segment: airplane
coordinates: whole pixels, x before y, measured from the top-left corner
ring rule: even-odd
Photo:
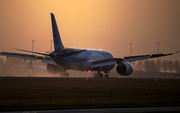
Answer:
[[[53,13],[50,13],[51,17],[52,27],[52,31],[54,44],[54,48],[55,50],[48,54],[49,53],[44,53],[40,52],[25,50],[23,49],[19,49],[13,48],[17,50],[33,53],[38,55],[22,54],[18,53],[2,52],[0,54],[1,55],[9,57],[13,57],[20,58],[26,60],[34,60],[34,61],[38,60],[42,60],[42,62],[47,64],[47,68],[48,72],[53,73],[60,73],[65,76],[69,76],[69,74],[65,72],[68,70],[74,70],[91,72],[92,71],[97,71],[96,75],[103,77],[103,76],[107,78],[109,77],[110,70],[112,70],[115,66],[117,64],[116,70],[118,74],[122,75],[123,76],[127,76],[133,73],[133,67],[130,62],[132,61],[149,59],[152,58],[165,56],[172,55],[179,52],[179,51],[172,53],[153,54],[149,55],[128,56],[123,58],[114,58],[112,54],[110,52],[103,50],[89,49],[69,48],[64,47],[64,46],[61,39],[55,17]],[[103,71],[105,75],[102,73]]]

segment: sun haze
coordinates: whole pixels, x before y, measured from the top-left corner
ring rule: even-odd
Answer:
[[[34,45],[34,51],[46,52],[51,50],[52,30],[50,16],[50,12],[54,13],[59,29],[62,40],[65,47],[73,47],[102,49],[110,51],[115,57],[129,56],[130,52],[129,51],[130,47],[129,43],[133,43],[132,55],[149,54],[157,53],[157,42],[160,42],[160,52],[174,52],[180,49],[180,32],[179,34],[180,26],[180,13],[179,0],[0,0],[0,11],[1,15],[0,22],[0,51],[5,51],[18,52],[12,49],[15,48],[19,48],[28,50],[32,50],[32,40],[35,40]],[[180,61],[180,54],[175,54],[166,58]]]

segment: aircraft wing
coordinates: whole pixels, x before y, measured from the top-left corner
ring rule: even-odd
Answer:
[[[7,59],[9,57],[13,57],[20,58],[26,60],[27,60],[27,59],[36,61],[37,59],[36,60],[36,55],[34,55],[22,54],[16,53],[2,52],[1,51],[0,55],[7,56]]]
[[[16,50],[27,52],[38,54],[48,56],[50,55],[47,53],[38,52],[26,50],[13,48]]]
[[[55,65],[58,65],[49,57],[45,57],[34,55],[24,54],[16,53],[2,52],[1,51],[0,55],[6,56],[8,59],[8,57],[12,57],[24,59],[24,61],[27,60],[34,60],[32,61],[42,60],[43,64],[44,63]]]
[[[22,51],[27,52],[38,54],[45,56],[45,57],[34,55],[25,54],[15,53],[5,52],[1,52],[0,55],[7,56],[7,58],[10,57],[20,58],[26,60],[34,60],[34,61],[38,60],[42,60],[42,63],[50,64],[55,65],[59,65],[57,64],[49,57],[51,54],[39,52],[31,51],[27,50],[19,49],[14,48],[14,49]],[[65,57],[79,53],[86,51],[87,50],[79,50],[81,51],[76,51],[65,53],[57,54],[58,56]]]
[[[153,58],[166,56],[171,55],[172,55],[179,52],[178,50],[177,52],[171,53],[156,54],[148,55],[144,55],[132,56],[121,58],[113,58],[101,60],[92,62],[91,66],[90,67],[91,69],[96,68],[102,67],[104,66],[113,65],[117,63],[117,64],[121,64],[125,62],[129,62],[133,61],[142,60]]]
[[[123,57],[125,58],[120,61],[121,63],[134,61],[139,60],[143,60],[153,58],[167,56],[172,55],[179,52],[179,51],[172,53],[167,53],[157,54],[145,55],[141,55],[135,56]],[[119,61],[118,62],[119,64]]]

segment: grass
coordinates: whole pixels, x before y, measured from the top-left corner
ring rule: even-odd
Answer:
[[[89,80],[83,79],[76,79],[54,78],[2,78],[0,81],[0,111],[28,110],[49,109],[63,109],[86,108],[91,108],[114,107],[148,107],[152,106],[156,107],[167,106],[180,106],[180,80],[166,80],[160,79],[162,80],[146,79],[87,79]]]

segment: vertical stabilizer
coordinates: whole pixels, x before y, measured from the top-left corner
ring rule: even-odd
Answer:
[[[60,35],[58,29],[55,18],[53,13],[51,13],[52,29],[53,33],[54,47],[55,50],[63,49],[64,47],[62,43]]]

